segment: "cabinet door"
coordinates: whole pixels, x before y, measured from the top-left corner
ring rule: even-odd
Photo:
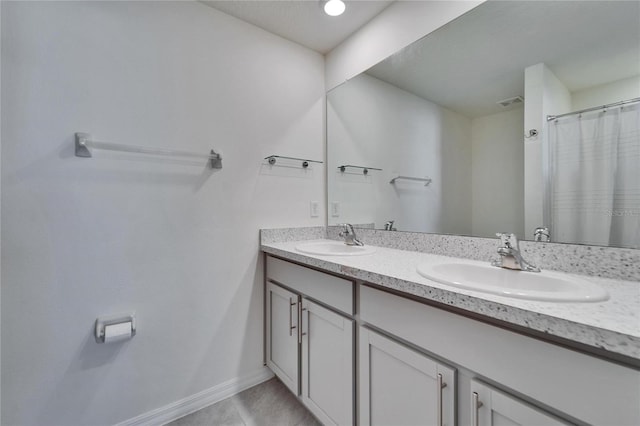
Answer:
[[[354,402],[354,386],[353,321],[303,298],[302,313],[302,327],[301,331],[302,343],[302,398],[304,403],[313,414],[325,425],[348,425],[353,424]]]
[[[267,322],[267,365],[295,395],[299,395],[299,353],[298,326],[298,305],[300,301],[300,296],[268,281],[266,294],[267,300],[266,306],[267,312],[266,318]]]
[[[534,408],[510,395],[496,390],[476,380],[472,380],[471,385],[471,422],[472,426],[528,426],[565,425],[569,424],[561,421],[549,414]]]
[[[456,384],[455,370],[401,344],[365,328],[359,327],[359,417],[361,425],[444,425],[453,426],[455,422],[455,406]]]

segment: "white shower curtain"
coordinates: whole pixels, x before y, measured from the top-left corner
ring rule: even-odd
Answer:
[[[550,195],[551,230],[553,241],[635,248],[640,248],[640,103],[602,111],[564,117],[549,123]]]

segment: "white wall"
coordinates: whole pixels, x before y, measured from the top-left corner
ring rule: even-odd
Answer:
[[[387,220],[395,220],[399,230],[469,234],[471,230],[471,169],[470,120],[460,115],[368,75],[362,74],[330,92],[328,99],[328,182],[329,202],[339,202],[341,207],[340,217],[329,217],[329,224],[345,222],[356,223],[374,222],[377,228],[381,228]],[[402,181],[390,186],[389,181],[397,175],[432,178],[432,183],[426,187],[421,183]],[[358,169],[351,169],[342,174],[337,167],[343,164],[349,164],[381,168],[383,171],[372,171],[366,176]]]
[[[324,64],[321,56],[196,2],[2,2],[2,424],[111,425],[262,369],[262,271],[258,248],[259,227],[323,225],[324,217],[309,219],[309,200],[324,201],[322,167],[306,173],[264,173],[262,158],[270,154],[323,158]],[[211,147],[222,151],[224,168],[214,173],[201,162],[156,159],[151,157],[96,151],[92,160],[73,157],[73,133],[79,131],[91,132],[97,140],[207,152]],[[96,316],[136,310],[139,322],[137,337],[123,344],[97,345],[92,330]]]
[[[572,92],[572,110],[580,110],[634,98],[640,97],[640,75],[635,77],[627,78],[581,90]]]
[[[394,3],[326,55],[326,88],[330,90],[367,69],[396,52],[484,2],[484,0],[476,1],[460,0],[458,1],[398,1]]]
[[[522,142],[524,123],[523,107],[511,110],[473,119],[471,123],[472,147],[472,197],[473,201],[472,228],[472,235],[493,238],[496,232],[514,232],[520,237],[530,236],[524,234],[524,146]]]

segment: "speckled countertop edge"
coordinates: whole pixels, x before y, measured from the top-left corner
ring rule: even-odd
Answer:
[[[581,277],[606,287],[611,295],[610,301],[598,303],[559,303],[530,301],[508,298],[454,288],[425,279],[415,272],[415,265],[437,255],[380,247],[376,247],[377,252],[369,256],[320,256],[306,255],[296,251],[295,247],[301,240],[295,242],[265,242],[260,246],[263,251],[298,263],[322,269],[355,279],[371,283],[421,298],[440,303],[547,334],[640,360],[640,286],[634,282],[593,277]]]

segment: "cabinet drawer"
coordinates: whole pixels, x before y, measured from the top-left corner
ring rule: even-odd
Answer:
[[[355,314],[353,297],[354,291],[353,282],[308,268],[293,264],[286,261],[269,256],[267,256],[267,280],[282,284],[300,293],[350,315]]]
[[[367,286],[360,286],[360,316],[362,320],[492,380],[531,398],[539,404],[548,406],[588,423],[595,424],[640,425],[640,371],[542,341],[411,300],[389,294]]]

